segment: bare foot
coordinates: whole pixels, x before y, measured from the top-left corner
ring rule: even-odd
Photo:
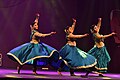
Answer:
[[[99,77],[104,77],[104,75],[103,74],[99,74]]]
[[[35,75],[37,75],[37,73],[35,72],[32,73]]]
[[[59,71],[57,71],[60,76],[62,76],[62,73]]]
[[[20,74],[20,68],[21,67],[17,66],[18,74]]]
[[[77,76],[74,74],[69,74],[72,76]]]

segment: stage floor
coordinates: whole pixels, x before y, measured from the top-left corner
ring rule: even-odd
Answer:
[[[33,75],[32,72],[32,70],[21,70],[21,74],[17,74],[17,70],[13,69],[0,69],[0,80],[3,79],[7,79],[12,80],[18,78],[25,80],[25,79],[28,80],[29,79],[34,80],[38,79],[41,80],[46,79],[44,80],[48,79],[52,79],[51,80],[55,79],[62,80],[101,80],[105,79],[108,80],[109,79],[114,80],[118,79],[116,80],[120,80],[120,74],[111,74],[113,73],[109,74],[111,73],[107,74],[103,74],[107,77],[98,77],[98,75],[96,74],[90,74],[88,78],[79,77],[81,76],[79,75],[83,75],[86,73],[76,72],[74,73],[78,76],[70,76],[69,72],[62,72],[63,76],[58,75],[56,71],[46,71],[48,70],[44,71],[39,71],[38,69],[37,73],[39,73],[37,75]]]

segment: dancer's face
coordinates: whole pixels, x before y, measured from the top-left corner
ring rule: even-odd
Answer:
[[[34,29],[38,30],[38,23],[35,23],[33,26]]]
[[[97,32],[99,32],[99,28],[95,25],[94,27],[94,31]]]
[[[68,31],[69,33],[73,33],[74,29],[73,31],[72,27],[69,27]]]

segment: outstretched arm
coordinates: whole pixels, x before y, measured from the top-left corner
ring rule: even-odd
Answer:
[[[56,32],[51,32],[47,34],[43,34],[43,33],[36,32],[35,35],[35,36],[42,37],[50,36],[54,34],[56,34]]]
[[[72,34],[67,37],[72,38],[82,38],[88,36],[89,34],[78,35],[74,35]]]
[[[110,33],[112,34],[104,35],[103,38],[106,38],[112,36],[116,34],[115,32]]]
[[[106,38],[112,36],[116,34],[115,32],[110,33],[112,34],[104,35],[96,35],[97,38]]]
[[[97,28],[98,27],[100,30],[102,18],[98,18]]]

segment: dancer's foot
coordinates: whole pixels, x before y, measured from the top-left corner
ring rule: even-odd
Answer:
[[[69,74],[72,76],[77,76],[74,74]]]
[[[76,76],[74,73],[74,69],[71,69],[70,67],[70,75],[72,76]]]
[[[88,75],[81,75],[81,77],[86,78],[88,78]]]
[[[37,75],[37,73],[35,72],[32,73],[35,75]]]
[[[104,77],[104,75],[103,74],[99,74],[99,77]]]
[[[56,72],[61,76],[62,76],[62,73],[59,71]]]
[[[87,71],[85,75],[87,78],[88,76],[90,72],[91,71]]]
[[[57,71],[60,76],[62,76],[62,72],[61,74],[62,68],[60,66]]]
[[[33,74],[36,75],[37,75],[37,71],[36,73],[37,69],[35,65],[34,64],[33,70]]]
[[[17,66],[18,74],[20,74],[20,72],[21,66]]]
[[[85,75],[81,75],[81,77],[86,78],[87,78],[89,73],[91,72],[89,71],[87,71]]]

